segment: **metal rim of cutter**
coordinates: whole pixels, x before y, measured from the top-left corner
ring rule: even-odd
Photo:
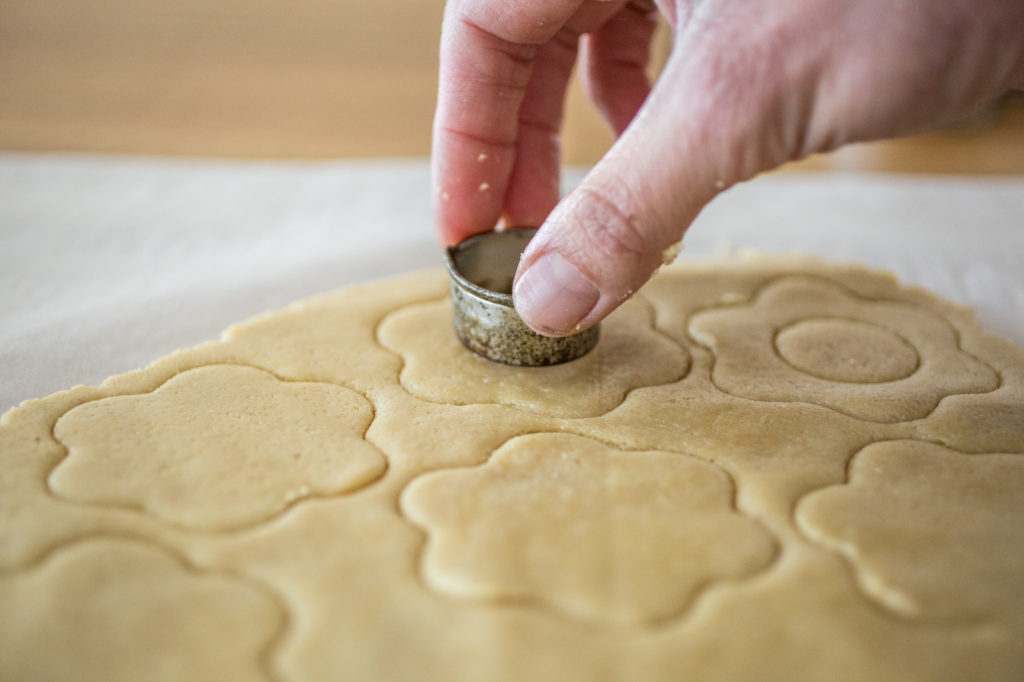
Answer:
[[[472,352],[499,363],[520,366],[544,366],[563,363],[579,358],[594,348],[599,340],[599,324],[571,336],[554,338],[538,334],[525,325],[514,309],[511,292],[512,284],[521,253],[536,232],[535,228],[516,228],[477,235],[445,250],[445,261],[451,278],[450,289],[454,309],[453,322],[457,338]]]

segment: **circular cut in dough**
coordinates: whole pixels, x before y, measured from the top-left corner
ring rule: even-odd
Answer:
[[[912,346],[893,332],[868,322],[838,318],[803,319],[780,330],[775,338],[775,347],[781,357],[797,370],[828,380],[851,383],[879,383],[900,380],[912,374],[920,364],[920,359]]]

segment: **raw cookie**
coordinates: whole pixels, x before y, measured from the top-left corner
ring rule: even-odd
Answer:
[[[0,627],[0,671],[4,680],[74,680],[104,682],[148,680],[189,681],[263,680],[261,656],[283,625],[284,613],[260,590],[235,577],[210,572],[198,574],[162,549],[114,538],[89,538],[57,550],[40,565],[15,575],[0,576],[0,601],[4,606]]]
[[[68,455],[48,477],[52,492],[67,499],[110,505],[134,506],[172,523],[218,530],[248,524],[270,517],[301,497],[342,493],[369,483],[383,472],[387,462],[377,449],[362,439],[374,412],[366,399],[349,389],[323,383],[285,382],[250,366],[214,365],[184,371],[151,393],[97,400],[71,410],[58,421],[53,435],[68,448]]]
[[[934,444],[917,441],[893,441],[873,444],[856,454],[851,464],[849,483],[820,490],[805,497],[797,510],[797,521],[807,535],[848,556],[857,567],[861,584],[881,602],[907,615],[949,620],[980,618],[997,611],[1024,613],[1024,591],[1019,590],[1024,574],[1024,458],[1004,454],[968,455]]]
[[[413,481],[403,497],[403,509],[411,520],[424,528],[430,539],[423,558],[425,580],[443,592],[459,597],[539,601],[579,618],[624,624],[660,621],[680,612],[709,581],[750,574],[770,563],[776,549],[770,536],[753,520],[735,512],[732,480],[717,466],[679,453],[619,450],[585,438],[558,434],[533,434],[511,440],[497,450],[483,467],[434,472]]]
[[[454,342],[442,272],[417,273],[320,296],[232,327],[221,340],[163,358],[146,369],[21,405],[2,417],[0,448],[0,679],[198,679],[547,680],[1019,680],[1024,678],[1024,582],[1019,479],[1024,458],[1024,351],[981,330],[969,313],[880,273],[808,259],[756,257],[674,265],[607,321],[603,347],[568,366],[522,370],[480,360]]]
[[[695,315],[690,324],[691,335],[716,353],[713,381],[724,391],[762,401],[803,401],[823,405],[860,419],[892,422],[927,416],[944,396],[961,393],[985,393],[998,387],[996,372],[959,348],[956,331],[946,320],[921,307],[894,301],[865,300],[838,284],[815,278],[789,277],[770,283],[749,303],[709,310]]]
[[[674,382],[683,377],[689,367],[689,354],[654,328],[652,314],[639,298],[623,305],[603,326],[601,342],[593,351],[573,362],[542,368],[497,365],[466,351],[451,332],[452,306],[447,300],[403,308],[383,321],[379,330],[379,338],[383,346],[401,355],[405,361],[401,376],[402,384],[414,395],[425,400],[449,404],[502,404],[542,413],[568,417],[598,416],[617,406],[628,392],[638,387]]]

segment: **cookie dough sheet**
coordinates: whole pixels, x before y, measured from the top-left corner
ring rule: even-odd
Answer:
[[[433,268],[279,304],[315,289],[412,265],[435,251],[416,201],[427,180],[423,165],[249,166],[6,157],[3,171],[19,189],[1,209],[16,227],[47,218],[35,237],[18,227],[7,232],[13,299],[3,350],[23,366],[12,385],[44,393],[45,380],[101,371],[91,383],[22,404],[2,417],[0,445],[0,679],[35,680],[410,680],[1019,680],[1024,673],[1024,349],[990,331],[1014,338],[1021,277],[1007,224],[1021,192],[1013,183],[766,179],[742,188],[706,214],[691,239],[697,254],[732,234],[741,244],[813,250],[892,267],[977,308],[980,316],[879,271],[799,256],[691,257],[668,269],[605,322],[603,342],[585,358],[554,368],[518,368],[490,363],[466,352],[451,334],[446,275]],[[152,347],[201,331],[211,341],[177,352]],[[62,178],[76,216],[43,191]],[[815,209],[816,223],[792,225],[794,201]],[[129,349],[155,361],[140,371],[121,366]],[[33,279],[48,244],[52,280]],[[222,335],[204,330],[222,314],[231,325]],[[76,182],[109,198],[106,204],[72,188]],[[969,213],[989,228],[964,231]],[[349,192],[349,214],[330,197]],[[92,230],[72,237],[73,216]],[[371,221],[394,218],[394,234]]]

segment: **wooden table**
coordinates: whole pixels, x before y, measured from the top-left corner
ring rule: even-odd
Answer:
[[[422,156],[428,154],[435,91],[438,30],[444,0],[396,0],[358,3],[350,0],[99,0],[0,0],[0,150],[46,150],[224,157],[311,158],[386,156]],[[972,124],[901,141],[858,146],[827,157],[817,157],[792,166],[809,171],[830,168],[963,173],[1024,173],[1024,100],[1016,99]],[[598,159],[612,139],[575,84],[569,97],[564,147],[567,162],[586,163]],[[667,53],[668,38],[662,35],[657,54]]]

